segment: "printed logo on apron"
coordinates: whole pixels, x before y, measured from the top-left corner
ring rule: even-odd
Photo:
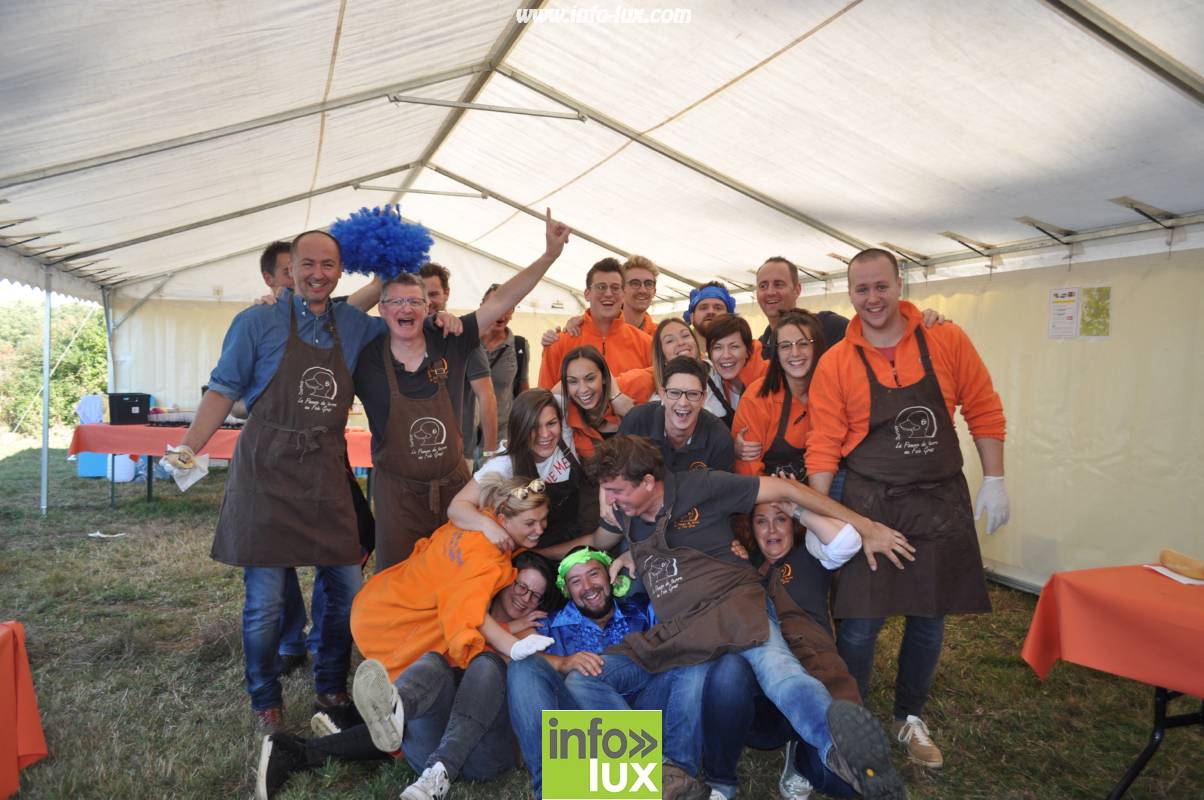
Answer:
[[[445,425],[440,419],[430,416],[417,418],[412,422],[409,432],[409,439],[411,455],[417,460],[428,460],[441,458],[447,449],[447,430]]]
[[[782,565],[780,572],[780,583],[784,586],[792,582],[793,578],[794,579],[792,566],[788,563]]]
[[[697,527],[700,522],[700,512],[697,507],[693,507],[676,521],[673,526],[677,529],[691,529]]]
[[[337,405],[336,399],[338,392],[338,386],[332,370],[325,367],[313,366],[303,372],[300,381],[297,401],[305,411],[310,411],[322,414],[326,414],[334,410]]]
[[[705,461],[700,460],[696,460],[691,462],[689,466],[689,470],[700,471],[707,470],[708,466]]]
[[[653,554],[645,558],[640,573],[651,596],[655,598],[662,597],[675,591],[680,585],[683,579],[679,572],[676,557],[665,557]]]
[[[903,456],[924,456],[935,452],[939,443],[936,438],[937,428],[937,419],[933,411],[925,406],[910,406],[900,410],[894,419],[895,449],[901,451]]]

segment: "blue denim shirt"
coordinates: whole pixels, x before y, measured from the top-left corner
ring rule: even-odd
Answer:
[[[538,632],[554,639],[554,643],[545,652],[553,655],[566,656],[583,651],[600,653],[607,648],[620,642],[628,633],[644,631],[651,627],[650,610],[645,595],[639,595],[637,599],[621,598],[616,600],[614,614],[604,627],[599,627],[595,621],[587,618],[570,602],[552,618],[544,620]]]
[[[316,316],[310,312],[308,304],[291,290],[285,290],[275,304],[253,306],[239,313],[232,322],[223,342],[221,356],[209,379],[209,388],[235,400],[244,399],[249,410],[278,370],[289,334],[289,310],[291,305],[296,315],[298,336],[305,342],[327,349],[333,346],[333,337],[328,327],[332,312],[340,337],[344,359],[350,372],[354,373],[359,354],[364,346],[388,330],[383,319],[370,316],[344,302],[330,303],[323,314]]]

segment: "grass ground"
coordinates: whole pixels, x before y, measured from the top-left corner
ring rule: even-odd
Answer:
[[[119,486],[117,510],[109,510],[107,482],[74,478],[74,466],[65,461],[66,431],[52,438],[50,510],[44,520],[38,512],[38,442],[0,434],[0,618],[23,621],[51,757],[23,772],[21,798],[246,798],[252,795],[256,745],[244,690],[239,625],[242,592],[239,572],[207,558],[225,474],[216,471],[184,495],[160,482],[154,503],[145,503],[143,483]],[[1150,688],[1072,665],[1061,665],[1041,684],[1018,656],[1036,598],[992,585],[993,615],[953,619],[948,627],[945,653],[926,718],[948,759],[944,770],[928,772],[899,762],[913,798],[1006,798],[1010,800],[1102,797],[1144,743],[1150,726]],[[1204,798],[1204,732],[1197,728],[1173,731],[1128,798]],[[402,765],[334,765],[292,781],[284,798],[394,798],[411,775]],[[748,752],[741,763],[742,797],[775,798],[780,754]],[[464,800],[517,800],[531,796],[524,772],[488,783],[456,785],[452,796]],[[883,631],[870,707],[883,715],[890,709],[891,653],[897,649],[901,630],[894,624]],[[311,688],[303,675],[286,678],[286,724],[297,732],[306,730]],[[86,538],[94,530],[126,536],[104,540]]]

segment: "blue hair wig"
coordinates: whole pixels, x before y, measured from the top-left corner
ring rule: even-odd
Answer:
[[[404,272],[416,273],[429,259],[429,250],[434,241],[425,226],[403,222],[399,206],[386,205],[378,208],[363,208],[350,214],[346,219],[338,218],[330,228],[330,233],[339,241],[344,269],[349,272],[379,276],[384,281]]]

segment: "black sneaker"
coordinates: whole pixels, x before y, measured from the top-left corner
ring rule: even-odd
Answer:
[[[308,660],[308,653],[301,653],[299,654],[280,654],[281,668],[280,676],[283,677],[291,674],[307,664]]]
[[[906,800],[907,794],[902,779],[892,764],[890,743],[881,725],[866,708],[845,700],[835,700],[827,712],[827,721],[834,746],[827,759],[829,768],[854,788],[865,800]]]
[[[256,800],[270,800],[283,786],[291,774],[307,769],[304,742],[301,738],[287,734],[274,733],[263,737],[256,781]]]

